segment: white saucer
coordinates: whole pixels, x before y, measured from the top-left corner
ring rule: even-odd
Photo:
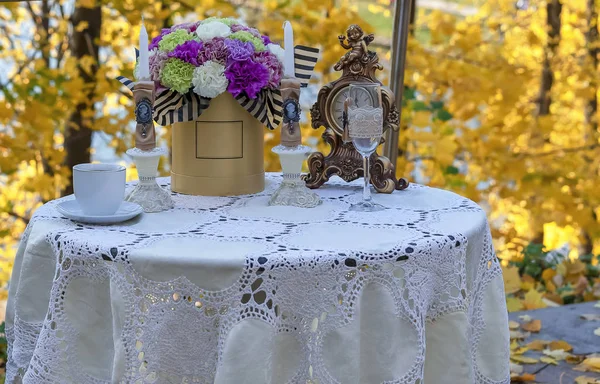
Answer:
[[[93,216],[84,214],[76,200],[70,200],[59,203],[56,210],[66,217],[72,220],[84,223],[93,224],[114,224],[123,222],[132,219],[144,211],[141,206],[135,203],[124,201],[115,214],[107,216]]]

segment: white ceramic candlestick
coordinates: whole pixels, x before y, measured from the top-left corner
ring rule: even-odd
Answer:
[[[276,205],[293,206],[303,208],[313,208],[321,204],[322,202],[319,196],[306,187],[305,183],[301,178],[301,171],[303,162],[313,150],[307,146],[301,145],[293,147],[287,147],[282,145],[278,145],[271,150],[279,156],[282,167],[283,180],[278,189],[273,195],[270,200],[269,205]]]
[[[173,208],[174,204],[169,192],[158,185],[156,179],[160,157],[165,154],[164,150],[156,147],[156,138],[152,119],[153,115],[152,111],[154,102],[154,83],[149,81],[148,38],[145,27],[142,23],[139,39],[139,80],[135,85],[133,91],[135,104],[136,126],[136,147],[129,149],[126,153],[131,156],[136,166],[138,173],[139,182],[126,198],[127,201],[139,204],[146,213],[160,212]]]
[[[173,208],[174,204],[170,193],[157,184],[156,179],[159,161],[161,156],[165,154],[164,150],[160,148],[155,148],[149,151],[144,151],[137,148],[131,148],[125,153],[131,157],[136,165],[138,173],[139,182],[126,198],[126,201],[133,202],[139,204],[146,213],[161,212]]]
[[[284,30],[284,45],[285,49],[284,60],[284,77],[281,83],[281,90],[283,101],[283,120],[281,138],[281,144],[273,148],[273,152],[279,155],[283,176],[283,180],[279,187],[269,201],[269,205],[275,205],[292,206],[304,208],[313,208],[322,203],[318,195],[307,188],[301,177],[302,164],[312,150],[309,146],[301,145],[301,139],[299,122],[301,113],[299,104],[301,83],[295,76],[293,30],[290,22],[286,21],[283,26]]]

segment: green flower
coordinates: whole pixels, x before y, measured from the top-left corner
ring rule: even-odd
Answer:
[[[163,69],[160,75],[160,80],[163,85],[182,94],[184,94],[188,92],[192,85],[192,80],[195,67],[191,64],[187,63],[175,58],[171,58],[166,61]]]
[[[265,51],[266,47],[265,46],[260,38],[256,37],[249,32],[245,31],[239,31],[234,33],[229,36],[230,39],[235,39],[240,41],[252,43],[254,47],[256,52]]]
[[[187,41],[194,39],[194,36],[185,30],[179,29],[168,34],[164,36],[158,44],[160,50],[166,52],[170,52],[174,50],[178,45],[182,44]]]
[[[223,18],[212,17],[205,19],[202,23],[212,22],[216,21],[225,24],[230,27],[235,24],[236,24],[236,21],[234,19],[230,18]]]

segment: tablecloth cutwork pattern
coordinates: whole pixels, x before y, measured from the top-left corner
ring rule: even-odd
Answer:
[[[102,232],[96,227],[72,223],[67,229],[50,233],[47,237],[58,260],[47,318],[43,325],[26,323],[15,316],[14,327],[7,329],[9,356],[7,383],[25,372],[25,379],[33,382],[60,383],[63,377],[81,383],[105,383],[111,380],[92,377],[78,369],[75,341],[78,335],[65,316],[63,306],[65,287],[77,278],[84,277],[93,282],[111,281],[126,303],[121,335],[125,348],[126,370],[123,382],[131,383],[190,382],[212,382],[223,352],[223,344],[227,334],[243,318],[259,318],[281,332],[289,332],[297,338],[303,349],[303,362],[289,383],[338,383],[320,357],[323,339],[332,330],[351,322],[358,294],[367,283],[378,283],[388,288],[394,298],[397,316],[411,323],[417,331],[419,350],[411,369],[390,383],[410,384],[422,383],[425,354],[425,322],[454,311],[465,311],[469,316],[471,353],[476,383],[489,384],[509,383],[508,377],[498,381],[485,377],[477,368],[476,355],[479,338],[485,325],[481,313],[482,292],[487,284],[501,272],[488,235],[473,288],[467,290],[465,261],[467,238],[461,233],[441,234],[429,229],[428,224],[438,212],[481,210],[473,203],[456,195],[453,202],[444,202],[443,207],[428,209],[393,208],[382,212],[383,217],[340,210],[325,220],[295,222],[292,218],[249,218],[230,213],[232,209],[246,205],[250,196],[201,199],[173,194],[177,208],[198,212],[198,222],[184,230],[170,233],[139,231],[128,225],[104,228]],[[128,258],[132,250],[151,244],[160,237],[198,237],[217,241],[240,240],[261,244],[264,250],[247,256],[244,271],[237,282],[225,290],[214,292],[203,290],[183,276],[168,282],[152,281],[138,274]],[[319,224],[403,229],[404,237],[386,252],[376,254],[354,250],[333,251],[312,246],[309,240],[302,247],[285,242],[304,227]],[[346,203],[356,197],[356,190],[325,189],[320,191],[324,201]],[[55,211],[55,201],[39,209],[29,227],[39,220],[64,220]],[[184,324],[194,336],[193,342],[169,329],[171,324]],[[242,234],[215,231],[219,223],[239,225]],[[202,364],[188,363],[189,356],[202,356]],[[412,185],[406,193],[417,193],[427,187]],[[160,351],[159,361],[148,358],[148,351]],[[272,191],[268,189],[253,197],[269,195]],[[268,175],[270,180],[279,180],[275,175]],[[168,179],[160,179],[165,186]]]
[[[470,306],[468,311],[470,324],[470,337],[475,341],[471,350],[472,361],[476,361],[476,357],[479,344],[478,342],[482,332],[486,325],[482,315],[483,307],[483,294],[478,295],[477,292],[483,292],[486,287],[502,271],[498,272],[499,266],[494,261],[487,258],[481,258],[478,270],[484,272],[478,273],[470,296]],[[478,368],[478,364],[473,364],[475,377],[478,383],[485,384],[501,384],[506,383],[506,380],[494,380],[485,376]],[[492,243],[491,235],[488,232],[485,238],[484,245],[484,250],[485,254],[495,254]],[[508,365],[510,354],[510,341],[507,337],[504,348],[505,356],[500,363],[505,364],[508,371]],[[503,298],[505,295],[503,285],[499,285],[496,296]],[[503,301],[500,306],[505,309],[507,305]]]

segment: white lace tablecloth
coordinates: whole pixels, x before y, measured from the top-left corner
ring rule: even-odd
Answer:
[[[475,203],[450,192],[416,185],[390,195],[374,194],[374,200],[388,208],[380,213],[349,212],[348,206],[361,196],[360,181],[350,184],[335,181],[317,190],[324,202],[316,209],[266,206],[282,176],[269,173],[264,193],[240,197],[198,197],[174,195],[175,208],[164,213],[144,214],[130,222],[113,226],[80,225],[60,216],[54,200],[37,211],[21,241],[10,286],[6,329],[9,345],[6,383],[209,383],[232,384],[337,383],[346,384],[393,383],[428,384],[509,383],[509,337],[501,269],[495,257],[485,214]],[[161,185],[168,185],[168,179],[160,179]]]

